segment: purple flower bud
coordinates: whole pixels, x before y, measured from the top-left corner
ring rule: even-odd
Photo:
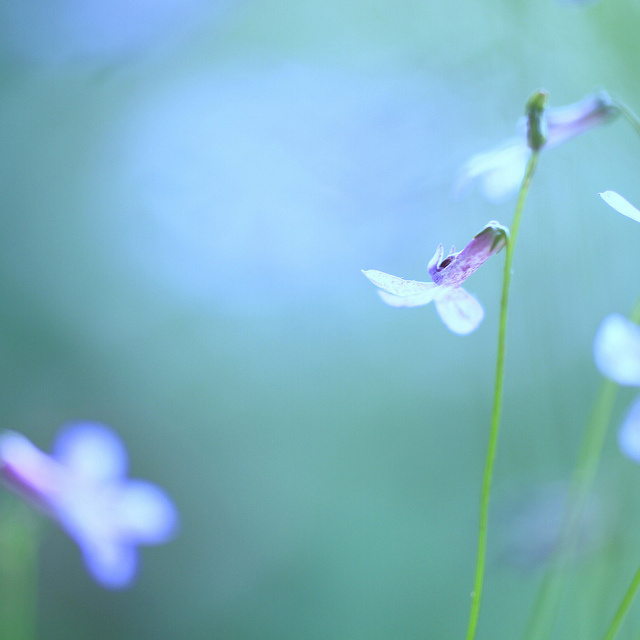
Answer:
[[[469,159],[460,170],[454,188],[454,193],[459,196],[465,192],[473,180],[479,178],[482,194],[489,200],[495,202],[503,201],[515,193],[521,184],[530,152],[527,141],[527,118],[522,118],[517,122],[518,136],[507,141],[493,149],[476,155]],[[551,148],[563,143],[573,137],[609,121],[619,114],[619,110],[605,91],[588,96],[578,102],[563,107],[546,109],[544,115],[546,126],[546,142],[542,148]]]
[[[397,308],[404,308],[421,306],[433,301],[442,320],[451,331],[461,335],[465,335],[477,329],[483,318],[484,312],[479,302],[470,294],[461,288],[461,284],[473,273],[492,255],[500,251],[506,244],[509,233],[507,228],[492,220],[481,230],[462,251],[455,253],[453,247],[451,252],[445,259],[443,246],[439,245],[434,256],[429,263],[428,270],[434,282],[425,282],[405,280],[376,270],[363,271],[364,275],[380,289],[379,293],[386,304]]]
[[[609,121],[618,115],[619,111],[608,94],[603,91],[596,94],[590,95],[578,102],[562,107],[547,110],[546,115],[548,134],[546,146],[553,147],[563,143],[573,137]]]
[[[491,221],[471,241],[463,250],[457,253],[451,253],[443,259],[443,246],[439,245],[438,249],[428,265],[428,271],[435,284],[448,287],[458,287],[486,261],[489,257],[498,252],[505,246],[508,239],[508,229],[495,221]]]
[[[105,587],[114,589],[128,586],[134,579],[137,567],[137,544],[163,544],[176,533],[178,519],[174,504],[159,487],[149,482],[126,479],[127,461],[126,451],[120,439],[113,431],[97,423],[79,423],[66,428],[57,436],[52,457],[43,453],[21,434],[9,432],[0,437],[0,476],[9,487],[55,520],[78,544],[88,571],[96,581]]]

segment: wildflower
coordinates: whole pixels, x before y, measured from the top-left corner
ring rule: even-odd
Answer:
[[[173,503],[159,487],[151,483],[126,478],[127,457],[124,445],[113,431],[98,423],[79,423],[70,426],[57,436],[52,457],[45,454],[20,433],[8,432],[0,436],[0,476],[8,486],[55,520],[75,540],[81,551],[87,570],[96,581],[106,588],[120,588],[128,586],[135,577],[137,562],[136,544],[157,544],[169,541],[177,528],[177,514]]]
[[[594,341],[594,356],[596,364],[601,373],[619,384],[627,386],[640,386],[640,327],[617,313],[606,317],[599,328]],[[619,432],[618,438],[620,447],[625,454],[640,463],[640,397],[634,403],[628,413]]]
[[[640,222],[640,212],[638,209],[617,193],[613,191],[606,191],[599,194],[606,203],[620,213],[636,221]]]
[[[517,122],[518,135],[493,149],[473,156],[460,170],[453,192],[459,195],[467,189],[472,180],[478,178],[481,183],[480,187],[483,194],[489,201],[500,202],[505,200],[517,191],[523,179],[530,151],[527,141],[527,123],[525,117]],[[588,96],[577,103],[545,111],[547,136],[544,148],[551,148],[561,144],[573,137],[610,120],[618,114],[618,109],[605,91]]]
[[[456,254],[453,246],[448,256],[444,257],[444,245],[440,244],[428,265],[428,271],[434,282],[423,282],[407,280],[375,270],[362,271],[368,279],[381,289],[378,293],[389,306],[404,308],[421,306],[433,301],[442,320],[452,332],[462,335],[466,335],[477,329],[483,318],[484,312],[482,306],[474,297],[461,287],[462,283],[484,263],[488,258],[502,249],[508,240],[508,229],[493,220],[485,226],[469,243],[463,250]]]

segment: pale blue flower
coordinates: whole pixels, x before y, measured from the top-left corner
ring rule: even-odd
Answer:
[[[158,544],[168,541],[176,532],[178,517],[173,503],[158,486],[144,481],[126,479],[127,453],[119,437],[111,430],[97,423],[78,423],[63,429],[56,439],[52,456],[45,454],[20,433],[8,432],[0,436],[0,476],[8,486],[54,519],[78,544],[88,571],[97,582],[108,589],[127,587],[134,579],[137,567],[137,544]]]
[[[599,194],[606,203],[620,213],[636,221],[640,222],[640,211],[619,194],[613,191],[606,191]]]
[[[622,385],[640,387],[640,327],[619,314],[613,314],[606,317],[599,328],[594,341],[594,356],[596,364],[603,375]],[[618,436],[620,447],[625,454],[640,463],[640,397],[632,405],[623,423]]]
[[[452,332],[462,335],[468,334],[478,328],[484,316],[484,311],[479,301],[461,287],[462,283],[473,273],[492,255],[498,252],[505,246],[508,239],[508,229],[493,220],[482,229],[461,252],[455,253],[453,246],[449,255],[444,257],[443,244],[439,245],[435,254],[427,266],[433,282],[424,282],[407,280],[376,270],[363,271],[364,275],[380,289],[379,294],[388,305],[398,308],[404,308],[421,306],[434,301],[438,313],[445,324]]]
[[[480,182],[480,190],[487,199],[494,202],[502,202],[517,191],[523,179],[530,152],[527,142],[526,118],[522,118],[517,123],[518,135],[491,150],[475,155],[461,168],[454,186],[454,194],[461,195],[467,191],[472,181],[477,178]],[[550,108],[545,111],[547,140],[543,148],[551,148],[563,143],[571,138],[611,119],[618,114],[618,110],[606,92],[589,95],[579,102],[558,108]]]

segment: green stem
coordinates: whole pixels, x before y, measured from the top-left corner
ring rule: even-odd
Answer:
[[[617,634],[617,633],[640,586],[640,569],[639,567],[616,613],[608,630],[602,640],[613,640]]]
[[[570,487],[568,513],[564,523],[558,547],[539,588],[535,603],[524,633],[525,640],[532,640],[549,637],[554,619],[560,604],[560,597],[565,581],[565,570],[571,543],[575,538],[575,532],[580,523],[586,502],[597,471],[618,388],[618,384],[605,379],[600,387],[583,437]],[[636,302],[629,318],[636,323],[640,323],[640,297]]]
[[[466,639],[471,640],[475,638],[479,617],[485,570],[488,527],[489,501],[495,460],[496,456],[502,406],[508,305],[512,266],[515,245],[526,198],[538,159],[538,151],[533,151],[530,156],[520,190],[506,251],[498,334],[497,359],[495,379],[494,398],[488,448],[484,471],[481,494],[477,558],[476,569],[470,614]]]
[[[37,537],[33,516],[22,504],[12,509],[4,510],[0,515],[0,640],[36,640],[37,591]]]
[[[639,567],[628,589],[623,598],[608,630],[602,640],[613,640],[617,633],[640,586],[640,567]],[[640,300],[638,300],[631,315],[631,320],[636,323],[640,322]]]

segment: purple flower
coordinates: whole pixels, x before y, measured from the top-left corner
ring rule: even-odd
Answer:
[[[137,572],[137,544],[158,544],[168,541],[176,531],[178,518],[173,503],[159,487],[148,482],[126,479],[127,453],[119,437],[105,426],[95,423],[77,423],[59,432],[51,456],[44,454],[20,433],[8,432],[0,436],[0,476],[8,486],[53,518],[78,544],[88,571],[101,586],[115,589],[129,586]]]
[[[640,212],[638,209],[617,193],[613,191],[606,191],[599,194],[606,203],[620,213],[636,221],[640,222]]]
[[[606,317],[599,328],[594,341],[594,356],[596,364],[603,375],[622,385],[640,387],[640,327],[617,313]],[[622,451],[629,457],[640,463],[640,397],[632,405],[624,421],[619,433],[619,443]]]
[[[376,270],[362,271],[368,279],[381,289],[378,293],[388,305],[399,308],[415,307],[425,305],[434,300],[437,311],[445,324],[452,332],[462,335],[468,334],[477,329],[483,318],[484,312],[480,303],[460,285],[492,255],[498,252],[506,245],[509,233],[507,228],[492,220],[481,230],[462,251],[455,253],[453,247],[448,256],[444,257],[443,244],[439,245],[428,266],[428,271],[434,282],[422,282],[402,279]]]
[[[494,202],[502,202],[516,192],[522,181],[530,152],[527,142],[527,132],[526,119],[522,118],[517,122],[518,135],[495,148],[472,157],[460,170],[454,189],[455,194],[459,195],[467,191],[470,184],[477,177],[480,181],[480,189],[487,199]],[[606,92],[599,92],[570,105],[545,111],[547,130],[547,137],[544,148],[551,148],[563,143],[573,137],[610,120],[618,114],[618,109]]]

